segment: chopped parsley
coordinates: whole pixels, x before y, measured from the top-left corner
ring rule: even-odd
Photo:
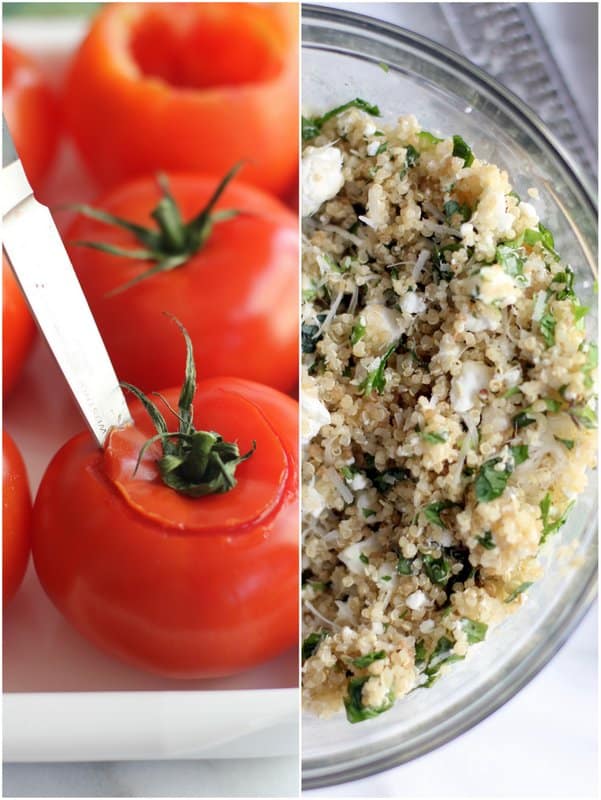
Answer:
[[[421,131],[418,135],[420,142],[426,146],[435,145],[443,141],[441,138],[434,136],[431,132],[427,131]]]
[[[314,654],[323,640],[329,635],[327,631],[323,631],[314,632],[305,638],[302,644],[302,661],[304,662]]]
[[[551,520],[551,511],[552,507],[551,496],[547,493],[539,505],[541,513],[541,519],[543,528],[540,540],[540,544],[544,544],[548,537],[555,533],[565,524],[568,515],[575,502],[573,501],[567,505],[563,513],[557,519]]]
[[[597,429],[597,417],[594,409],[587,405],[584,406],[575,406],[570,409],[569,413],[575,423],[579,426],[581,426],[587,429]]]
[[[359,556],[359,560],[364,564],[367,565],[369,564],[369,560],[367,556],[362,552],[361,552]]]
[[[461,158],[464,160],[464,166],[469,167],[473,164],[474,156],[470,146],[466,143],[462,137],[458,135],[453,135],[453,156]]]
[[[496,499],[502,495],[506,487],[510,474],[513,471],[506,466],[503,470],[499,470],[495,467],[502,461],[498,456],[484,463],[481,467],[475,482],[475,488],[476,498],[478,502],[489,502]]]
[[[506,244],[502,244],[497,247],[495,256],[497,263],[501,265],[506,272],[513,277],[519,275],[523,275],[524,260],[519,254],[518,250],[510,245]]]
[[[308,118],[302,117],[302,125],[301,129],[303,141],[307,141],[312,139],[319,135],[325,123],[334,117],[353,107],[361,110],[373,116],[380,116],[380,111],[378,106],[371,104],[360,98],[356,98],[342,105],[335,107],[320,117]]]
[[[514,601],[517,597],[528,589],[532,586],[532,582],[523,582],[514,590],[510,594],[504,601],[507,605],[508,604]]]
[[[377,513],[376,511],[370,508],[362,508],[362,511],[364,518],[369,518],[373,516]]]
[[[523,444],[511,447],[511,451],[515,467],[525,462],[529,457],[529,449],[528,445]]]
[[[554,317],[550,312],[546,312],[540,319],[539,324],[540,331],[547,347],[552,347],[555,343],[555,333],[556,321]]]
[[[568,450],[572,450],[573,449],[575,445],[575,441],[574,440],[559,438],[560,437],[555,437],[558,441],[562,443]]]
[[[461,204],[454,200],[450,200],[445,203],[443,207],[443,212],[448,222],[455,214],[459,214],[463,222],[469,221],[472,212],[468,205],[464,204]]]
[[[385,651],[381,650],[382,651],[372,652],[363,656],[353,659],[352,664],[357,667],[362,669],[367,667],[376,661],[385,659],[386,655]]]
[[[495,549],[496,545],[490,530],[486,530],[482,536],[477,537],[478,542],[484,549],[489,550]]]
[[[369,394],[375,390],[378,394],[382,394],[385,388],[386,382],[384,371],[388,360],[395,351],[398,345],[397,341],[389,347],[381,358],[378,366],[374,371],[370,372],[360,385],[359,389],[362,394]]]
[[[419,436],[427,442],[432,444],[445,443],[448,438],[448,433],[443,431],[439,433],[437,432],[420,432]]]
[[[445,584],[450,574],[450,564],[444,557],[434,558],[430,555],[424,553],[422,556],[422,561],[425,573],[432,582],[436,584]]]
[[[523,243],[532,246],[539,242],[554,258],[558,259],[559,255],[555,249],[554,238],[550,231],[540,222],[537,229],[525,229],[523,236]]]
[[[373,718],[390,709],[394,703],[394,696],[390,690],[386,699],[382,705],[378,707],[372,707],[363,705],[362,696],[363,685],[369,680],[369,675],[350,679],[347,688],[347,695],[344,699],[344,703],[347,719],[351,723],[355,723]]]
[[[535,423],[537,421],[533,418],[528,416],[527,412],[523,411],[514,416],[512,420],[514,428],[517,430],[521,429]]]
[[[437,678],[440,669],[443,664],[449,664],[458,661],[463,660],[464,656],[455,655],[452,651],[454,644],[451,640],[443,635],[438,641],[434,650],[427,661],[427,665],[424,671],[428,679],[422,686],[427,688],[431,687]]]
[[[398,560],[397,565],[397,573],[401,575],[412,575],[412,561],[401,556]]]
[[[388,73],[389,71],[389,65],[384,62],[379,62],[379,65],[378,65],[384,72]]]
[[[413,167],[419,160],[420,154],[413,145],[408,145],[406,149],[406,157],[405,161],[407,168]]]
[[[354,326],[351,333],[351,343],[353,346],[359,342],[362,339],[366,332],[366,325],[359,320]]]
[[[447,527],[440,516],[441,512],[457,505],[451,501],[447,500],[444,500],[436,502],[427,505],[424,509],[424,515],[428,521],[437,526],[443,528]]]
[[[478,621],[474,621],[468,618],[463,618],[461,623],[469,644],[475,644],[484,641],[488,629],[488,625]]]

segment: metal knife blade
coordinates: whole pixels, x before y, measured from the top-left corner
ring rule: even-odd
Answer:
[[[110,428],[122,426],[132,421],[116,375],[91,312],[48,208],[35,199],[21,163],[16,153],[6,124],[3,119],[2,226],[3,248],[40,329],[50,348],[96,441],[102,446]]]

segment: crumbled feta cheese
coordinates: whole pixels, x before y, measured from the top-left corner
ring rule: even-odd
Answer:
[[[433,619],[429,619],[422,622],[419,627],[421,633],[425,634],[429,633],[433,631],[435,627],[435,623]]]
[[[367,215],[360,215],[359,219],[370,227],[376,230],[387,225],[389,221],[389,202],[384,188],[378,184],[374,184],[368,189],[367,211]]]
[[[492,369],[481,362],[467,361],[462,363],[461,372],[452,378],[450,397],[451,404],[455,411],[459,413],[464,413],[474,407],[480,390],[487,388],[492,377]]]
[[[394,341],[399,338],[403,330],[401,315],[395,310],[383,305],[372,304],[365,307],[362,315],[366,329],[364,338],[370,349],[379,351],[386,348]]]
[[[423,295],[416,292],[406,292],[400,300],[399,305],[403,312],[409,314],[417,314],[425,311],[427,306]]]
[[[324,202],[336,196],[344,184],[344,179],[342,169],[342,154],[339,149],[330,145],[318,148],[314,147],[305,148],[302,159],[302,217],[310,216],[316,212]]]
[[[303,446],[307,446],[317,434],[323,426],[329,424],[331,420],[330,414],[326,406],[320,401],[316,381],[306,374],[303,378],[301,395],[302,439]]]
[[[426,603],[427,598],[424,592],[419,589],[408,596],[406,600],[406,605],[412,610],[418,610],[423,607]]]
[[[369,483],[366,477],[361,473],[356,473],[348,483],[349,487],[354,491],[360,491],[368,487]]]
[[[379,141],[375,140],[374,140],[367,145],[367,155],[372,157],[375,156],[379,148],[381,143]]]
[[[500,264],[495,264],[488,267],[484,267],[480,272],[478,281],[479,287],[478,299],[487,304],[495,304],[499,306],[504,307],[515,304],[518,299],[521,291],[512,276],[508,274]]]

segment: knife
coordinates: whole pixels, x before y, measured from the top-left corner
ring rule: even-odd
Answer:
[[[103,342],[71,263],[48,208],[36,201],[3,116],[2,139],[2,186],[3,248],[36,321],[64,376],[84,418],[99,446],[103,446],[109,430],[132,422],[125,398]]]

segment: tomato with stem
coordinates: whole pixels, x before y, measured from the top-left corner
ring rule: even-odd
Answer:
[[[132,406],[134,425],[110,431],[104,450],[97,447],[87,433],[74,437],[58,452],[43,478],[33,510],[33,558],[40,582],[56,606],[79,631],[102,649],[134,665],[164,675],[181,678],[215,677],[241,671],[271,658],[297,642],[298,582],[298,523],[297,404],[292,399],[268,387],[237,378],[216,378],[196,383],[191,342],[186,336],[187,360],[185,385],[158,395],[156,402],[129,384],[123,384],[138,400]]]
[[[178,358],[184,353],[181,337],[160,312],[170,311],[186,326],[199,358],[200,378],[227,374],[254,380],[287,392],[297,384],[298,366],[298,230],[296,217],[277,200],[235,178],[236,166],[221,180],[194,174],[140,179],[110,192],[92,208],[85,206],[67,234],[71,259],[118,374],[145,390],[179,383]]]
[[[298,8],[297,4],[205,3],[108,3],[99,13],[72,63],[65,90],[65,108],[70,129],[86,163],[101,185],[106,187],[159,170],[184,171],[197,170],[222,175],[233,161],[247,160],[247,179],[256,185],[281,195],[296,181],[298,160]]]
[[[21,585],[28,564],[30,549],[31,498],[26,470],[22,456],[11,437],[3,430],[3,449],[2,528],[3,568],[2,579],[4,604],[9,603]]]

